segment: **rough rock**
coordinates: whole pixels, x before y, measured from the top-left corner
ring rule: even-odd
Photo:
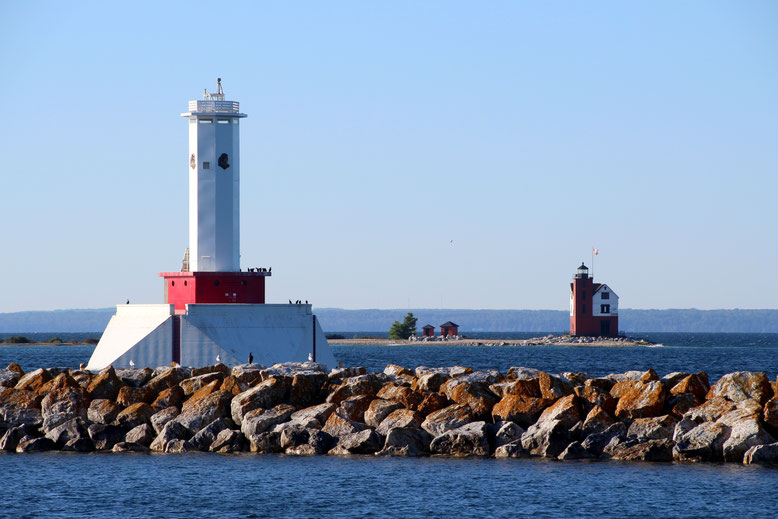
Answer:
[[[149,447],[139,444],[135,443],[123,442],[119,442],[113,446],[112,451],[115,452],[135,452],[146,453],[150,451]]]
[[[216,440],[218,434],[225,430],[232,429],[235,424],[230,418],[220,418],[210,423],[198,432],[189,440],[191,445],[201,451],[207,451]]]
[[[92,440],[96,450],[108,450],[112,449],[114,445],[124,440],[125,435],[125,431],[122,427],[115,425],[97,424],[93,424],[88,427],[88,433],[91,440]]]
[[[150,418],[155,412],[151,406],[145,403],[139,403],[129,406],[118,414],[116,419],[116,423],[128,429],[134,428],[139,425],[146,424],[150,424]]]
[[[240,431],[229,429],[224,429],[218,433],[216,438],[209,448],[210,452],[225,453],[231,453],[244,451],[247,445],[247,441],[244,435]]]
[[[407,386],[403,386],[393,383],[388,383],[379,390],[376,396],[381,399],[399,402],[405,407],[409,409],[417,409],[424,398],[424,394],[414,390]]]
[[[80,452],[82,453],[91,452],[95,450],[93,442],[87,437],[77,437],[79,438],[74,438],[65,443],[65,445],[60,449],[63,451]]]
[[[688,393],[686,394],[682,394],[670,397],[667,401],[665,408],[668,412],[668,413],[680,418],[692,409],[702,404],[704,402],[693,394]]]
[[[588,413],[584,420],[582,427],[584,436],[585,435],[602,432],[604,431],[618,421],[610,415],[611,414],[598,406],[594,406]]]
[[[189,430],[180,423],[174,420],[167,423],[160,434],[156,437],[150,445],[150,449],[153,451],[162,452],[167,452],[170,443],[177,440],[182,441],[189,439],[192,435]]]
[[[541,395],[543,398],[555,401],[564,397],[570,395],[574,392],[574,386],[570,381],[562,377],[555,376],[544,372],[540,372],[538,379]]]
[[[232,369],[231,374],[235,379],[249,387],[262,380],[262,371],[265,367],[258,364],[245,364],[241,365],[235,366]]]
[[[162,390],[151,405],[157,411],[173,406],[180,408],[185,398],[184,390],[178,385],[171,386],[172,387]]]
[[[639,418],[632,422],[627,432],[627,436],[635,438],[639,440],[649,440],[672,439],[676,424],[679,420],[675,417],[670,415],[663,415],[663,416],[648,418]]]
[[[329,451],[329,454],[334,455],[365,454],[372,454],[381,449],[384,443],[382,436],[374,430],[370,429],[366,429],[352,434],[347,434],[339,437],[337,445]]]
[[[324,391],[324,386],[327,380],[327,375],[323,372],[318,372],[304,372],[295,374],[292,380],[291,388],[289,398],[289,403],[298,407],[304,407],[313,405],[323,399]]]
[[[6,431],[0,438],[0,451],[14,452],[20,440],[24,438],[26,434],[23,427],[12,427]]]
[[[126,407],[139,403],[151,404],[155,399],[157,395],[147,388],[141,387],[122,386],[119,391],[116,399],[116,403],[121,406]]]
[[[255,386],[240,394],[231,399],[231,415],[236,424],[241,425],[244,416],[251,411],[261,408],[269,409],[284,402],[284,397],[289,387],[283,380],[277,377],[273,377],[261,382]]]
[[[375,396],[381,388],[381,384],[377,377],[371,374],[366,375],[361,375],[344,379],[341,385],[336,388],[326,399],[327,402],[339,404],[341,401],[353,396],[362,395]]]
[[[635,440],[630,440],[616,444],[609,452],[610,458],[618,460],[663,461],[664,462],[673,460],[673,442],[669,439],[654,439],[645,441]]]
[[[243,383],[237,380],[234,376],[230,375],[230,376],[225,377],[221,384],[220,389],[231,392],[233,395],[237,395],[245,391],[249,388],[248,384]]]
[[[317,428],[323,426],[336,407],[336,405],[331,403],[325,403],[309,407],[296,411],[290,416],[290,420],[307,426],[313,421],[317,422],[319,424]]]
[[[770,443],[772,444],[755,446],[751,447],[744,455],[743,463],[748,464],[773,465],[778,464],[778,443]]]
[[[140,387],[147,383],[152,378],[153,370],[149,368],[128,368],[124,369],[115,370],[116,375],[118,376],[125,385],[133,387]]]
[[[492,417],[494,421],[515,421],[523,427],[527,427],[536,422],[541,413],[554,402],[551,400],[518,394],[509,393],[492,407]]]
[[[45,436],[55,442],[57,446],[62,447],[71,440],[81,438],[89,438],[89,434],[85,420],[81,418],[73,418],[50,429],[46,432]]]
[[[233,395],[226,391],[218,390],[209,394],[203,398],[196,399],[197,392],[188,400],[183,404],[181,414],[174,421],[182,423],[193,435],[206,425],[217,419],[230,416],[230,405]]]
[[[219,372],[210,372],[182,380],[178,385],[183,389],[185,396],[190,396],[200,389],[213,382],[218,381],[216,388],[220,388],[222,380],[225,378],[223,374]]]
[[[45,383],[52,379],[51,374],[46,370],[42,368],[27,373],[20,377],[15,387],[18,390],[27,390],[35,392],[38,392]]]
[[[438,392],[441,385],[451,378],[443,373],[425,373],[415,379],[417,380],[412,385],[412,389],[427,392]]]
[[[583,385],[574,387],[574,393],[580,398],[587,409],[591,409],[596,406],[601,408],[610,413],[614,413],[618,402],[611,396],[609,392],[596,387]]]
[[[434,412],[442,409],[446,407],[451,403],[445,395],[438,393],[431,393],[424,393],[424,397],[416,409],[421,415],[426,416]]]
[[[56,444],[50,439],[46,437],[34,437],[26,436],[21,440],[20,440],[16,448],[16,452],[21,453],[44,452],[53,450],[56,448]]]
[[[403,404],[399,402],[378,398],[371,401],[367,409],[364,414],[364,423],[373,428],[378,427],[383,420],[390,414],[396,410],[403,408]]]
[[[569,444],[562,453],[557,456],[557,459],[562,460],[566,460],[583,459],[596,457],[582,446],[581,442],[575,441]]]
[[[421,428],[433,436],[438,436],[450,430],[453,430],[473,421],[473,415],[469,407],[464,405],[454,404],[438,411],[434,412],[427,416],[423,423],[421,424]]]
[[[645,373],[640,371],[631,370],[624,373],[618,374],[610,374],[602,378],[610,379],[614,381],[615,383],[640,381]],[[615,399],[619,397],[614,396]]]
[[[267,431],[277,424],[288,421],[295,410],[294,406],[287,404],[280,404],[268,410],[260,408],[252,411],[244,415],[241,426],[241,431],[247,438]]]
[[[0,427],[9,427],[29,425],[40,426],[43,422],[43,418],[41,412],[41,405],[42,397],[29,390],[20,390],[4,387],[0,387]]]
[[[369,428],[368,426],[361,423],[350,420],[342,415],[336,410],[328,418],[322,430],[333,437],[339,437],[358,432]]]
[[[731,431],[729,427],[723,424],[712,422],[704,422],[685,433],[676,439],[676,444],[673,450],[673,459],[681,461],[719,461],[723,459],[723,445],[729,437]]]
[[[539,377],[541,372],[537,369],[524,367],[510,367],[506,374],[506,380],[537,380]]]
[[[269,431],[260,434],[247,436],[250,446],[250,451],[253,453],[279,453],[284,451],[280,444],[281,432]]]
[[[706,395],[710,388],[707,382],[707,374],[702,373],[698,374],[692,374],[684,377],[671,387],[670,391],[670,395],[675,396],[686,394],[691,394],[695,396],[701,401],[705,399]]]
[[[157,394],[166,389],[178,385],[184,380],[190,377],[190,373],[184,368],[171,366],[164,368],[146,383],[144,387]]]
[[[722,416],[736,409],[736,405],[723,397],[713,397],[705,402],[701,405],[690,410],[683,416],[697,423],[708,422],[712,422],[717,420]]]
[[[192,368],[191,375],[193,377],[195,377],[206,374],[213,373],[221,374],[223,379],[231,375],[231,368],[224,364],[220,362],[213,365],[208,366],[204,366],[196,368]]]
[[[167,423],[177,417],[181,413],[177,407],[171,406],[156,412],[149,419],[151,425],[156,433],[159,434]]]
[[[776,441],[762,426],[761,422],[756,418],[750,418],[739,421],[732,425],[729,437],[724,443],[722,448],[724,460],[730,462],[742,462],[744,458],[744,454],[751,448],[757,446],[771,444]]]
[[[723,397],[733,402],[739,402],[743,400],[753,399],[758,401],[763,406],[773,395],[772,387],[765,373],[761,372],[742,371],[724,375],[711,387],[707,394],[706,399],[710,399],[714,397]]]
[[[41,413],[43,420],[43,429],[46,431],[50,430],[58,425],[74,418],[78,418],[87,419],[87,410],[89,406],[89,400],[83,389],[66,387],[53,390],[46,395],[41,402]]]
[[[96,399],[91,401],[87,410],[87,419],[91,422],[97,424],[109,424],[113,423],[118,415],[122,411],[122,407],[107,399]]]
[[[424,430],[413,428],[393,428],[388,432],[383,448],[376,454],[383,456],[395,456],[414,457],[425,456],[430,453],[430,444],[432,440],[432,436]]]
[[[78,382],[71,377],[68,373],[60,373],[40,387],[37,391],[38,394],[44,395],[55,389],[67,388],[67,387],[71,388],[82,389]]]
[[[169,453],[184,453],[195,452],[196,450],[189,442],[184,440],[178,439],[174,439],[169,442],[166,446],[164,452]]]
[[[597,457],[603,454],[604,449],[615,439],[618,443],[625,439],[627,430],[625,424],[618,422],[613,424],[602,432],[595,432],[587,435],[581,444],[588,452]]]
[[[424,418],[418,412],[407,409],[397,409],[388,415],[380,424],[376,430],[381,436],[386,436],[391,429],[396,428],[419,428],[424,420]]]
[[[446,432],[441,435],[434,438],[430,444],[430,452],[437,454],[443,454],[453,456],[488,456],[490,453],[490,448],[488,440],[488,427],[486,422],[480,421],[478,422],[472,422],[461,427]]]
[[[495,458],[524,458],[529,457],[529,452],[522,447],[521,440],[514,440],[516,441],[497,447],[494,454]]]
[[[570,428],[581,420],[580,399],[574,395],[569,395],[557,401],[550,407],[544,410],[537,422],[528,428],[521,438],[522,446],[532,454],[547,457],[557,458],[571,442]]]
[[[415,374],[418,379],[426,375],[435,373],[440,374],[447,378],[455,378],[474,372],[471,368],[462,366],[444,367],[432,367],[420,366],[415,369]]]
[[[498,399],[496,395],[488,390],[488,386],[485,382],[464,380],[461,378],[451,379],[441,386],[440,392],[445,394],[450,400],[458,404],[468,406],[476,419],[491,419],[491,412]]]
[[[764,406],[763,411],[763,418],[765,423],[770,426],[774,428],[778,428],[778,396],[774,396],[774,397],[767,401]]]
[[[125,437],[125,442],[140,444],[146,446],[150,445],[157,435],[152,426],[147,423],[145,423],[135,427],[128,432]]]
[[[360,422],[365,422],[365,413],[374,399],[370,396],[364,395],[357,395],[342,401],[338,407],[341,415],[353,421]]]
[[[496,428],[494,443],[495,447],[497,447],[508,444],[520,439],[522,435],[527,431],[514,422],[508,421],[503,422],[499,422],[495,424],[495,430]]]
[[[652,380],[646,382],[636,383],[634,387],[619,398],[615,413],[618,418],[634,420],[635,419],[656,416],[661,413],[667,398],[667,390],[660,380]]]
[[[14,388],[18,382],[21,377],[21,374],[15,371],[10,370],[6,369],[2,369],[0,372],[0,387]]]
[[[328,380],[343,380],[347,378],[363,375],[367,375],[367,370],[363,367],[348,367],[346,368],[336,368],[332,369],[328,375]]]
[[[102,399],[115,400],[121,387],[125,384],[118,376],[111,365],[98,373],[91,381],[87,389],[90,399]]]

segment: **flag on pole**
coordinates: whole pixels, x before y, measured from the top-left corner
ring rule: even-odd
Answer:
[[[598,250],[597,248],[593,248],[593,255],[598,255]]]

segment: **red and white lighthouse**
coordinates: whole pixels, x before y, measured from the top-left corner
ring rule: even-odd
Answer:
[[[589,269],[583,263],[578,268],[570,286],[570,334],[582,336],[618,336],[618,297],[607,284],[594,283],[593,278],[589,276]]]

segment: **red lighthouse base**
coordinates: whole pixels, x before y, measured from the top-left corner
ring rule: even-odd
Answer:
[[[164,272],[159,275],[165,279],[165,289],[164,302],[168,304],[174,304],[176,313],[180,314],[185,312],[187,304],[201,303],[220,304],[228,303],[265,304],[265,277],[270,276],[270,272]]]

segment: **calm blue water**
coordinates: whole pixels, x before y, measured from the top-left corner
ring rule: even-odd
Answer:
[[[0,507],[0,517],[159,517],[442,517],[756,517],[770,515],[778,508],[778,469],[722,464],[668,464],[605,462],[560,462],[532,459],[528,460],[338,458],[330,457],[300,458],[269,455],[220,455],[202,454],[168,455],[47,453],[30,455],[0,454],[0,478],[4,502]],[[739,370],[765,370],[772,380],[778,375],[778,334],[645,334],[665,346],[654,348],[500,347],[403,346],[399,347],[333,346],[335,356],[346,365],[362,365],[375,372],[389,363],[405,365],[458,365],[505,370],[511,366],[528,366],[552,372],[575,370],[597,375],[652,367],[660,373],[707,370],[713,381],[724,373]],[[86,361],[94,348],[87,346],[0,347],[0,367],[15,361],[28,370],[43,366],[74,366]]]

